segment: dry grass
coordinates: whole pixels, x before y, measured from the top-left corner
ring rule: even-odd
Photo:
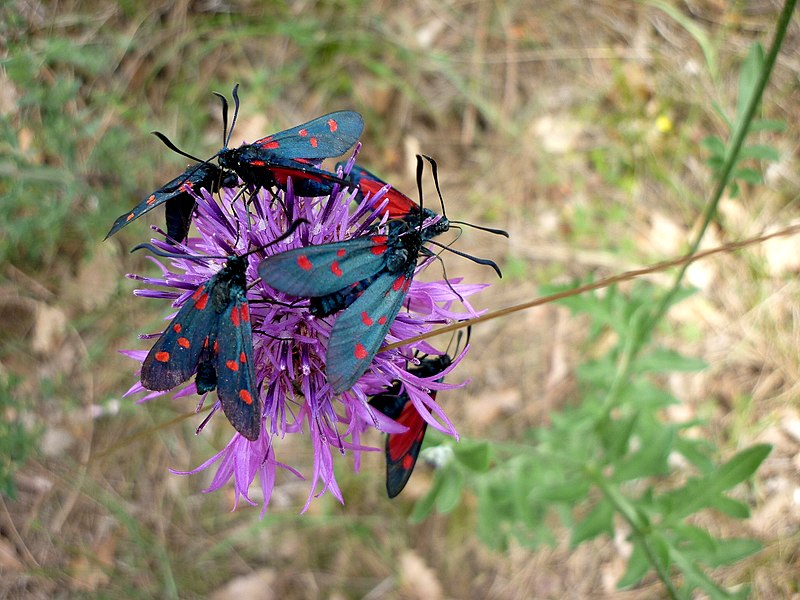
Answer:
[[[335,108],[350,106],[364,112],[368,125],[362,159],[413,190],[409,167],[417,149],[438,158],[450,215],[510,230],[510,242],[467,231],[462,248],[506,263],[506,278],[481,297],[482,307],[495,308],[530,299],[540,284],[594,273],[597,278],[681,253],[712,185],[698,141],[723,129],[709,105],[735,106],[736,67],[754,38],[766,45],[779,7],[776,2],[749,2],[735,8],[713,0],[680,3],[679,8],[708,33],[717,51],[719,78],[715,86],[705,69],[701,49],[684,29],[659,10],[631,2],[305,2],[268,11],[256,3],[237,3],[229,24],[208,25],[223,2],[151,4],[126,10],[90,3],[42,4],[19,0],[13,7],[32,46],[59,37],[105,48],[118,63],[106,81],[81,76],[80,110],[102,110],[108,128],[125,120],[120,107],[92,105],[100,90],[121,95],[146,113],[137,133],[215,111],[209,92],[242,81],[243,113],[238,135],[247,139]],[[410,526],[405,519],[413,501],[426,492],[430,474],[421,466],[401,498],[391,503],[383,497],[381,456],[368,456],[358,477],[340,460],[345,507],[323,497],[304,517],[296,517],[308,490],[293,479],[281,479],[265,522],[250,508],[230,514],[230,494],[201,495],[208,476],[177,477],[166,470],[193,467],[224,444],[229,431],[222,424],[194,437],[195,418],[160,431],[156,426],[191,408],[185,400],[137,406],[119,396],[133,379],[132,363],[113,351],[135,345],[134,332],[156,328],[161,308],[129,297],[130,284],[120,282],[134,261],[115,240],[52,260],[36,273],[5,265],[0,293],[1,370],[20,375],[26,422],[45,431],[40,450],[18,476],[19,498],[0,505],[0,597],[153,596],[296,598],[652,598],[663,593],[654,580],[632,592],[614,590],[625,564],[623,539],[603,540],[570,552],[566,537],[551,549],[493,554],[475,539],[470,500],[453,514]],[[708,514],[704,525],[723,535],[755,535],[766,545],[763,553],[717,576],[728,583],[750,581],[756,598],[792,597],[798,590],[798,451],[800,444],[797,273],[800,245],[791,239],[785,245],[751,249],[693,266],[690,279],[702,292],[670,314],[669,344],[712,365],[702,374],[670,378],[674,393],[684,401],[669,418],[707,417],[710,423],[700,433],[731,450],[764,440],[777,445],[758,476],[752,519],[744,524]],[[474,330],[474,350],[458,375],[474,381],[465,391],[439,396],[463,435],[513,440],[573,398],[572,373],[586,326],[557,307],[543,307]],[[766,142],[778,146],[784,158],[763,187],[744,190],[740,198],[727,200],[713,235],[720,244],[796,221],[798,110],[796,99],[800,30],[794,22],[765,100],[765,115],[788,122],[788,132]],[[454,257],[447,262],[449,275],[484,281],[490,274]],[[205,127],[188,149],[202,154],[218,143],[219,123]],[[104,131],[78,143],[85,173],[95,173],[91,149]],[[295,465],[310,466],[310,450],[297,442],[285,450]],[[170,172],[143,174],[142,194]],[[654,122],[663,114],[675,124],[671,133],[659,134]],[[43,70],[43,77],[60,75],[57,67]],[[21,136],[36,124],[18,123]]]

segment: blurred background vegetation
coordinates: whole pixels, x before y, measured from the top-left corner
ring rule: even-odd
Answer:
[[[367,123],[360,162],[409,191],[416,151],[436,157],[451,217],[510,230],[510,242],[467,230],[460,247],[502,263],[505,277],[479,298],[480,308],[499,308],[536,297],[542,285],[605,276],[682,254],[713,186],[713,143],[701,144],[709,136],[728,136],[723,114],[735,114],[740,66],[754,40],[767,46],[781,4],[771,1],[525,2],[348,0],[322,1],[45,2],[10,0],[0,7],[0,454],[0,593],[4,597],[118,597],[407,598],[649,598],[664,593],[653,576],[629,591],[616,590],[628,558],[622,532],[575,547],[557,525],[549,544],[505,543],[499,552],[476,536],[476,501],[468,486],[451,511],[412,524],[407,517],[432,484],[431,469],[421,463],[403,494],[392,502],[384,497],[382,455],[367,456],[358,475],[345,458],[337,466],[347,504],[323,496],[301,517],[307,484],[288,477],[279,481],[265,520],[247,506],[230,513],[232,493],[201,494],[210,476],[179,477],[167,470],[193,468],[225,444],[231,431],[218,422],[195,438],[196,417],[158,428],[195,407],[192,400],[162,400],[142,406],[120,396],[135,380],[135,363],[115,353],[120,348],[147,348],[135,335],[159,330],[164,304],[133,298],[125,273],[146,271],[145,261],[126,252],[149,234],[143,219],[107,242],[100,242],[115,218],[183,169],[186,160],[168,151],[148,132],[159,129],[190,153],[206,157],[220,148],[222,127],[218,101],[211,95],[241,83],[242,112],[233,142],[251,140],[336,109],[358,109]],[[703,512],[697,522],[714,533],[760,539],[765,550],[714,575],[728,586],[750,585],[756,598],[786,597],[800,590],[798,348],[797,300],[800,242],[786,238],[695,264],[687,276],[697,294],[675,307],[657,334],[662,343],[709,366],[660,375],[659,382],[681,401],[658,412],[664,423],[691,424],[691,435],[712,444],[724,456],[760,441],[775,446],[744,495],[753,512],[747,521]],[[573,317],[566,307],[550,305],[480,325],[472,334],[473,351],[456,375],[473,383],[438,397],[464,436],[499,443],[520,441],[581,396],[575,369],[615,341],[594,331],[588,316]],[[797,222],[800,26],[793,22],[765,95],[762,116],[789,124],[786,132],[761,131],[759,140],[776,154],[768,166],[724,198],[705,245],[719,245]],[[491,274],[452,256],[447,274],[485,282]],[[309,470],[309,447],[290,441],[291,464]],[[668,285],[671,279],[660,273],[649,282]]]

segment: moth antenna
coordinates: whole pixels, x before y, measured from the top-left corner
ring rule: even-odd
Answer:
[[[232,96],[234,100],[234,113],[230,128],[228,132],[227,137],[225,140],[224,148],[227,148],[229,144],[234,130],[238,115],[240,104],[238,93],[239,84],[236,82],[232,91]]]
[[[416,171],[416,181],[418,190],[420,213],[422,216],[423,208],[423,198],[422,181],[422,177],[424,165],[421,155],[416,155],[417,162]],[[420,223],[419,228],[421,232],[422,227],[422,223],[423,219],[420,216]]]
[[[157,137],[167,148],[180,155],[203,164],[209,161],[206,161],[194,156],[180,149],[164,134],[158,131],[150,132]]]
[[[222,106],[223,132],[223,146],[227,148],[227,137],[228,111],[229,107],[227,99],[221,94],[217,92],[211,92],[215,95],[220,99]]]
[[[450,246],[446,246],[433,240],[427,240],[429,243],[449,251],[455,254],[468,259],[477,264],[492,267],[499,277],[502,278],[502,273],[496,263],[490,259],[476,257],[460,251],[456,250]]]
[[[444,279],[449,289],[458,297],[459,301],[463,303],[464,299],[451,284],[449,279],[447,275],[446,267],[444,261],[439,254],[432,253],[424,247],[423,250],[427,250],[430,254],[429,255],[438,260],[441,266],[443,271]]]
[[[452,224],[456,224],[463,225],[479,230],[509,238],[509,234],[505,230],[481,226],[462,221],[448,221]]]
[[[440,188],[439,180],[438,175],[438,166],[436,161],[431,157],[425,154],[421,155],[424,159],[428,161],[431,166],[434,181],[436,190],[439,197],[442,209],[442,215],[446,218],[446,212],[442,194]]]

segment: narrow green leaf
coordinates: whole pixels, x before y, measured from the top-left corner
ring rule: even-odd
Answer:
[[[409,517],[410,523],[420,523],[428,517],[432,511],[440,489],[443,485],[442,478],[437,471],[432,485],[427,494],[417,501]]]
[[[636,368],[637,372],[647,373],[688,372],[694,372],[703,370],[707,367],[707,363],[701,359],[693,357],[688,357],[669,349],[659,348],[641,356],[636,364]]]
[[[719,540],[714,552],[704,556],[700,559],[710,567],[715,568],[722,566],[733,564],[758,552],[764,547],[758,540],[749,538],[727,538],[729,539]]]
[[[756,89],[764,63],[764,54],[763,49],[759,43],[755,42],[750,47],[748,54],[742,64],[740,71],[738,96],[737,97],[736,117],[738,122],[742,118],[752,96],[756,91]]]
[[[763,182],[763,178],[760,172],[751,168],[744,167],[740,168],[736,168],[733,173],[732,177],[757,186]]]
[[[473,471],[481,473],[488,471],[491,457],[491,447],[488,442],[482,441],[463,441],[452,446],[455,457],[464,466]]]
[[[584,519],[576,524],[573,528],[570,545],[573,549],[579,544],[584,541],[592,539],[603,533],[607,534],[609,537],[613,537],[613,515],[614,513],[612,505],[606,501],[601,501],[596,505]]]
[[[751,122],[750,133],[764,131],[783,132],[787,129],[787,125],[783,120],[765,119],[757,119]]]
[[[532,494],[536,500],[540,500],[552,502],[565,502],[572,503],[584,500],[588,495],[590,485],[587,480],[574,480],[559,484],[553,484],[545,486],[532,490]]]
[[[767,444],[758,444],[745,449],[737,454],[719,468],[715,480],[715,486],[722,490],[727,490],[749,478],[766,458],[772,450],[772,446]]]
[[[443,514],[451,512],[459,503],[464,482],[464,473],[459,469],[450,467],[442,470],[442,485],[438,492],[435,503],[437,511]]]
[[[771,146],[763,144],[755,144],[744,147],[740,152],[739,160],[751,159],[776,162],[780,160],[780,154],[777,149]]]
[[[614,469],[613,478],[614,482],[622,482],[644,477],[664,475],[669,474],[668,458],[673,446],[673,441],[675,436],[674,427],[665,426],[641,442],[641,447],[633,454],[628,457]]]
[[[713,157],[717,157],[721,160],[723,160],[726,152],[725,144],[718,136],[708,136],[702,140],[701,145],[709,150],[709,151]]]
[[[651,567],[646,555],[638,541],[634,541],[634,546],[632,554],[628,561],[626,572],[617,583],[617,589],[624,589],[638,584],[647,574]]]

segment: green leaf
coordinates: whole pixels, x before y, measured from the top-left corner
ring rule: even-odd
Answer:
[[[674,563],[683,574],[685,578],[685,587],[690,589],[699,588],[703,590],[712,600],[728,600],[735,597],[719,586],[702,571],[694,560],[673,546],[670,548],[671,552],[671,558]]]
[[[575,503],[584,500],[588,495],[590,485],[587,480],[579,479],[559,484],[553,484],[536,488],[531,493],[535,500],[554,502],[560,502]]]
[[[764,65],[764,56],[763,49],[759,43],[756,42],[751,45],[747,56],[742,64],[740,72],[736,112],[737,121],[740,121],[744,114],[751,97],[755,93],[759,78]]]
[[[741,168],[736,168],[732,173],[733,178],[742,180],[753,185],[758,185],[764,181],[760,172],[751,168],[743,167]]]
[[[750,447],[737,454],[733,458],[704,477],[691,479],[680,488],[664,494],[660,499],[662,506],[662,512],[669,513],[676,518],[681,518],[695,513],[702,509],[712,507],[716,508],[721,507],[728,508],[732,506],[730,499],[720,501],[722,493],[749,478],[763,461],[771,450],[771,446],[764,444]]]
[[[768,444],[758,444],[745,449],[736,455],[718,469],[715,483],[723,490],[727,490],[749,478],[766,458],[772,450],[772,446]]]
[[[706,555],[700,559],[710,567],[715,568],[726,565],[731,565],[760,551],[763,547],[759,540],[748,538],[730,538],[719,541],[714,552]]]
[[[668,458],[673,446],[675,432],[672,427],[664,426],[646,439],[642,440],[641,447],[616,467],[612,476],[613,480],[617,482],[628,481],[639,478],[669,474]]]
[[[777,149],[771,146],[762,144],[755,144],[743,147],[741,151],[740,150],[739,160],[751,159],[776,162],[780,160],[780,154]]]
[[[428,517],[432,511],[438,495],[439,491],[443,484],[442,478],[439,471],[437,471],[432,485],[427,494],[416,503],[409,517],[410,523],[420,523]]]
[[[661,0],[646,0],[649,5],[659,8],[686,30],[694,39],[700,47],[704,55],[711,76],[715,79],[717,71],[716,45],[710,38],[704,29],[697,24],[691,17],[686,15],[677,8],[668,3]]]
[[[726,148],[724,143],[718,136],[708,136],[702,140],[701,145],[707,149],[708,149],[712,156],[723,160],[726,152]]]
[[[462,465],[473,471],[481,473],[487,472],[489,468],[491,457],[491,447],[487,441],[462,441],[452,446],[453,451],[456,458]]]
[[[628,561],[626,572],[617,583],[617,589],[624,589],[636,585],[646,576],[649,571],[651,566],[644,551],[641,546],[640,542],[634,541],[633,551]]]
[[[637,372],[647,373],[690,372],[695,372],[703,370],[708,366],[706,362],[698,358],[684,356],[677,352],[669,349],[660,348],[642,355],[636,363],[636,368]]]
[[[598,427],[606,454],[605,462],[613,462],[620,458],[627,452],[630,438],[634,431],[637,421],[639,413],[637,412],[631,415],[622,417],[618,419],[605,419]]]
[[[749,129],[750,133],[763,131],[782,132],[787,129],[787,125],[783,120],[765,119],[757,119],[752,121]]]
[[[438,512],[445,514],[451,512],[458,504],[460,499],[465,477],[463,472],[459,469],[455,468],[446,468],[441,471],[442,475],[442,484],[438,491],[435,504]]]
[[[713,508],[731,517],[739,519],[746,519],[750,517],[750,509],[748,505],[740,501],[724,495],[720,495],[714,499],[708,508]]]
[[[573,549],[579,544],[584,541],[592,539],[603,533],[607,534],[609,537],[613,537],[613,517],[614,513],[613,506],[605,500],[598,503],[583,520],[577,523],[573,528],[570,545]]]

